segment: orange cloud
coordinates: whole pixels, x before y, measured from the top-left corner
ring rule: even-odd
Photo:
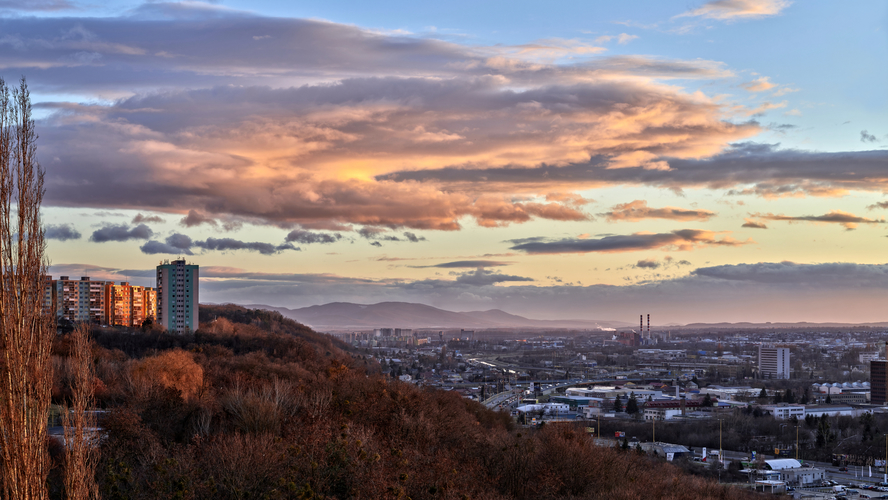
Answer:
[[[776,87],[776,84],[770,82],[768,77],[761,77],[752,81],[744,83],[740,86],[751,92],[760,92],[768,90]]]
[[[858,224],[882,224],[886,223],[886,219],[870,219],[857,216],[851,213],[838,210],[833,210],[826,214],[817,216],[789,216],[781,214],[773,214],[769,213],[763,214],[758,213],[750,215],[757,218],[775,221],[802,222],[831,223],[839,224],[849,230],[855,229]]]
[[[716,213],[708,210],[685,209],[673,207],[654,208],[648,207],[647,202],[643,200],[636,200],[631,202],[616,205],[608,212],[600,214],[606,218],[609,222],[624,221],[635,221],[653,218],[685,221],[696,220],[705,221],[716,215]]]

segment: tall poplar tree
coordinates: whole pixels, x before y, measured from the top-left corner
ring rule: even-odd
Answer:
[[[28,89],[24,77],[17,88],[10,89],[0,78],[0,459],[0,476],[4,497],[26,500],[47,498],[46,480],[50,464],[46,444],[48,411],[52,378],[50,360],[51,341],[54,334],[49,311],[44,311],[44,294],[46,268],[44,234],[40,216],[40,208],[44,192],[43,174],[36,157],[36,134]]]

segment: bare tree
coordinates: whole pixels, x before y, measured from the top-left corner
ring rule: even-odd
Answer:
[[[46,271],[44,233],[40,217],[40,207],[44,193],[43,174],[36,157],[36,136],[28,89],[24,79],[11,91],[0,78],[0,357],[0,457],[2,461],[0,476],[5,497],[27,500],[47,498],[46,479],[49,467],[46,430],[52,378],[51,373],[50,354],[53,332],[50,313],[44,310],[44,276]]]
[[[95,371],[93,365],[91,344],[89,338],[89,325],[81,324],[70,334],[71,348],[68,360],[72,386],[72,399],[70,408],[66,408],[63,417],[64,434],[66,444],[65,485],[66,497],[70,500],[86,500],[99,497],[95,479],[95,470],[98,459],[96,424],[95,414],[90,410],[94,403]]]

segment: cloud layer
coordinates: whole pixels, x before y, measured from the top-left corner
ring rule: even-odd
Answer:
[[[637,200],[630,202],[616,205],[608,212],[600,214],[606,218],[609,222],[622,221],[635,221],[652,218],[685,221],[690,221],[694,220],[705,221],[716,215],[714,212],[708,210],[686,209],[671,207],[656,208],[648,207],[647,202],[643,200]]]
[[[742,241],[735,240],[729,236],[718,237],[718,233],[712,231],[693,229],[683,229],[665,233],[638,233],[627,235],[616,235],[599,238],[549,240],[542,238],[536,238],[529,241],[520,241],[514,240],[511,249],[533,254],[581,253],[597,252],[612,253],[656,249],[662,249],[684,251],[706,246],[725,246],[732,247],[753,243],[752,240]]]
[[[264,17],[211,6],[192,4],[147,4],[123,18],[28,18],[0,20],[0,64],[13,71],[29,72],[33,87],[44,92],[79,93],[115,99],[110,105],[43,102],[38,107],[51,115],[42,125],[40,153],[47,171],[47,203],[62,206],[100,205],[182,215],[183,226],[209,225],[232,231],[245,222],[307,228],[333,224],[456,230],[468,219],[489,228],[534,220],[581,221],[590,217],[572,201],[545,199],[547,194],[625,182],[621,177],[674,175],[673,160],[695,161],[720,154],[728,143],[748,138],[762,129],[757,123],[747,121],[745,111],[670,84],[671,80],[710,79],[732,75],[721,64],[706,60],[683,61],[641,56],[607,56],[577,41],[551,40],[520,46],[464,46],[438,40],[387,34],[324,21]],[[484,182],[490,169],[507,169],[533,176],[534,182]],[[447,180],[432,178],[446,168],[477,177],[454,190]],[[571,175],[577,165],[593,166],[601,178]]]
[[[651,313],[653,324],[698,322],[749,321],[749,309],[756,309],[757,321],[842,321],[854,323],[885,320],[883,307],[879,307],[888,288],[888,264],[771,262],[701,267],[686,276],[623,286],[598,285],[582,286],[526,284],[527,278],[500,274],[489,271],[461,273],[450,279],[403,280],[367,279],[324,273],[310,274],[253,272],[235,268],[201,266],[201,297],[208,302],[257,303],[296,308],[339,300],[366,304],[387,301],[417,302],[458,311],[499,308],[508,312],[538,319],[591,319],[632,322],[637,320],[639,304],[644,304],[644,310]],[[110,280],[143,280],[150,285],[154,269],[116,269],[78,264],[52,266],[52,275],[79,275],[85,270],[93,278]]]
[[[753,218],[775,221],[802,222],[808,222],[831,223],[839,224],[850,230],[856,228],[858,224],[885,224],[885,219],[871,219],[854,215],[854,214],[838,210],[833,210],[826,214],[815,216],[811,215],[803,216],[789,216],[781,214],[761,213],[750,214]],[[747,220],[743,227],[766,228],[763,224],[753,221]]]

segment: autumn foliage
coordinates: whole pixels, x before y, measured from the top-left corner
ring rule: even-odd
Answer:
[[[273,313],[230,306],[201,306],[203,325],[194,335],[172,336],[150,332],[123,335],[119,332],[94,331],[96,372],[104,389],[96,397],[110,410],[102,425],[107,431],[96,476],[104,498],[430,499],[701,498],[741,499],[755,494],[684,475],[678,468],[634,453],[593,446],[586,434],[570,426],[551,426],[535,432],[515,428],[507,414],[493,412],[452,392],[420,388],[381,376],[374,361],[349,353],[344,345]],[[57,354],[64,354],[60,340]]]

